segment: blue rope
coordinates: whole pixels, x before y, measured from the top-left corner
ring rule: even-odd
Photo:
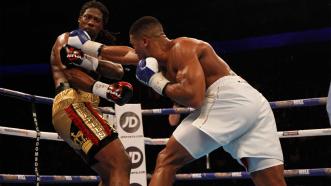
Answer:
[[[271,107],[271,108],[275,109],[280,108],[301,107],[305,107],[322,105],[326,105],[327,99],[327,97],[322,97],[318,98],[311,98],[303,99],[289,100],[279,101],[269,102]],[[3,88],[0,88],[0,94],[7,96],[12,97],[31,102],[37,103],[48,104],[52,104],[53,100],[52,98],[45,97],[32,95],[20,92],[7,89]],[[179,114],[186,114],[191,112],[195,109],[191,108],[162,108],[158,109],[148,109],[142,110],[142,114],[145,115],[165,115],[178,113]]]
[[[176,174],[176,180],[183,180],[181,181],[190,180],[208,180],[231,179],[249,179],[250,177],[247,172],[224,172],[220,173],[198,173]],[[68,176],[46,175],[40,175],[40,184],[53,183],[98,183],[101,179],[97,176]],[[317,168],[315,169],[301,169],[285,170],[284,173],[285,177],[306,177],[310,176],[314,177],[321,176],[331,176],[331,168]],[[4,174],[0,174],[0,183],[36,183],[36,175],[22,175]],[[148,174],[148,179],[150,179],[152,175]]]

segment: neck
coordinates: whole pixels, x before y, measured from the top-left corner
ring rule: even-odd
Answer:
[[[155,53],[155,56],[158,56],[158,59],[161,61],[166,62],[168,57],[168,52],[172,46],[172,43],[170,39],[165,36],[167,35],[161,35],[158,39],[158,49]]]

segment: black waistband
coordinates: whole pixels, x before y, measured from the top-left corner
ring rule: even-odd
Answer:
[[[70,84],[67,82],[61,82],[59,86],[57,88],[56,86],[55,93],[57,94],[66,89],[69,89],[70,88]]]

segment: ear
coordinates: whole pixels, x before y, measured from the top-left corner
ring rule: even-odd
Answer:
[[[149,39],[145,37],[143,38],[142,39],[144,47],[147,47],[149,44]]]
[[[80,23],[81,17],[80,15],[78,18],[78,23]]]

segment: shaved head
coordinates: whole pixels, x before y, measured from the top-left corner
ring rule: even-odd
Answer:
[[[133,23],[130,29],[129,34],[135,37],[135,38],[139,38],[143,36],[150,37],[154,37],[159,36],[164,34],[163,27],[159,20],[154,17],[150,16],[144,16],[137,20]]]

